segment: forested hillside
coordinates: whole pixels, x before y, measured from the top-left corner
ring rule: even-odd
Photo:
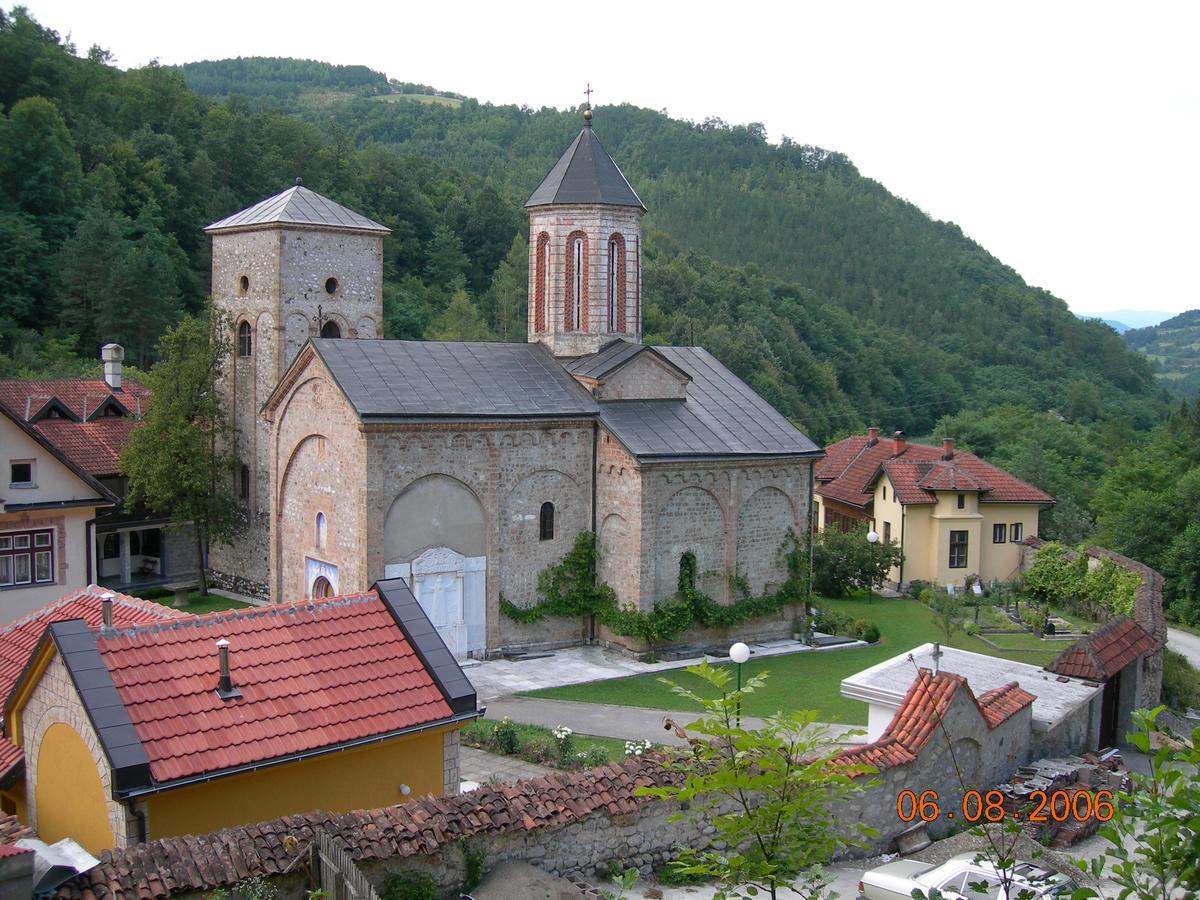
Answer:
[[[1168,390],[1179,396],[1192,399],[1200,398],[1200,310],[1190,310],[1151,327],[1128,330],[1123,336],[1128,347],[1148,357],[1152,362],[1156,378]]]
[[[18,9],[0,16],[0,299],[0,376],[68,373],[95,368],[100,344],[119,341],[137,366],[153,363],[155,339],[167,324],[206,305],[210,262],[204,225],[304,179],[305,184],[389,226],[385,244],[385,332],[393,338],[524,338],[528,228],[521,205],[580,127],[579,111],[389,101],[405,90],[430,91],[360,67],[259,58],[118,71],[99,47],[83,54]],[[793,142],[769,145],[761,126],[682,122],[649,110],[620,105],[596,110],[595,130],[647,203],[644,281],[646,340],[705,345],[819,442],[875,424],[919,436],[953,436],[1055,494],[1059,505],[1044,519],[1048,535],[1080,540],[1099,528],[1122,550],[1120,494],[1097,486],[1144,448],[1179,440],[1160,426],[1169,408],[1147,362],[1102,323],[1079,320],[1056,298],[1031,286],[949,223],[937,222],[867,178],[840,154]],[[1176,413],[1176,422],[1193,422],[1191,408]]]

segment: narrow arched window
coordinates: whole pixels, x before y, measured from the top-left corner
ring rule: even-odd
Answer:
[[[241,465],[239,475],[239,495],[241,500],[248,501],[250,496],[250,471],[248,465]]]
[[[571,232],[567,239],[565,272],[566,276],[563,331],[585,330],[588,326],[587,298],[587,258],[586,235],[581,231]]]
[[[331,320],[324,323],[321,330],[321,338],[340,338],[341,334],[340,327],[337,322]]]
[[[539,521],[539,536],[541,541],[552,540],[554,537],[554,522],[555,512],[553,504],[549,502],[544,502],[541,507]]]
[[[542,332],[546,331],[546,303],[549,292],[548,288],[549,270],[549,235],[543,231],[537,238],[535,249],[535,257],[534,308],[535,332]]]
[[[626,331],[626,289],[625,244],[623,236],[615,232],[609,239],[608,250],[608,328],[610,332],[622,333]]]
[[[252,333],[250,323],[243,321],[238,325],[237,340],[237,351],[239,357],[248,357],[252,355]]]
[[[325,549],[327,531],[327,524],[325,515],[321,512],[317,512],[315,527],[315,546],[319,549]]]

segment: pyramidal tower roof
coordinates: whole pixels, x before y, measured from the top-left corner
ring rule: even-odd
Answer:
[[[576,138],[525,204],[526,208],[559,204],[604,204],[645,208],[644,204],[593,132],[589,117]]]
[[[390,229],[335,202],[301,185],[298,178],[296,185],[228,217],[208,225],[204,230],[208,233],[244,229],[273,224],[314,226],[383,233],[389,233]]]

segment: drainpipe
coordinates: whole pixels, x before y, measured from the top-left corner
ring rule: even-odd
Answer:
[[[901,510],[900,548],[902,553],[902,559],[899,568],[898,589],[904,584],[904,563],[905,559],[903,555],[905,543],[905,521],[906,507],[901,503]]]
[[[130,799],[125,802],[129,812],[134,818],[137,823],[137,843],[146,843],[148,839],[146,815],[144,811],[138,809],[134,799]]]
[[[94,572],[95,543],[96,541],[94,530],[96,519],[93,517],[85,522],[85,539],[86,543],[85,552],[86,584],[91,584],[96,583],[93,578]]]

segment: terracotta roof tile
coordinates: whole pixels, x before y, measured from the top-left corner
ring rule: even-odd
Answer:
[[[893,485],[898,499],[903,504],[935,503],[934,491],[979,491],[981,502],[1015,502],[1052,503],[1054,498],[967,451],[955,450],[950,460],[943,460],[943,448],[908,442],[897,455],[893,440],[887,439],[870,444],[865,436],[855,436],[826,447],[826,458],[815,467],[815,478],[819,483],[816,492],[825,497],[862,508],[870,506],[875,482],[880,472],[886,472]]]
[[[6,845],[26,837],[34,837],[34,832],[18,820],[15,815],[0,815],[0,845]]]
[[[990,691],[976,699],[965,678],[954,673],[942,672],[935,675],[929,669],[921,668],[888,726],[877,741],[842,751],[837,758],[839,762],[856,765],[872,765],[881,771],[915,761],[934,736],[942,717],[946,714],[959,690],[965,691],[967,697],[978,709],[988,727],[994,729],[1021,710],[1031,705],[1035,698],[1013,682]]]
[[[112,592],[114,622],[119,628],[164,620],[175,620],[188,614],[164,605],[117,593],[95,585],[91,585],[50,603],[14,621],[0,627],[0,698],[6,699],[26,665],[32,652],[51,622],[82,619],[94,628],[101,623],[101,595]],[[23,751],[6,738],[0,736],[0,782],[23,760]]]
[[[1047,670],[1065,676],[1082,678],[1101,682],[1109,680],[1141,656],[1157,649],[1153,638],[1137,623],[1125,616],[1120,616],[1113,619],[1094,632],[1081,638],[1068,648],[1047,666]]]
[[[93,476],[118,474],[119,470],[119,454],[150,402],[150,391],[137,382],[125,379],[121,391],[113,391],[103,379],[63,379],[41,380],[9,379],[0,381],[0,403],[15,417],[30,424],[32,428],[80,469]],[[30,421],[53,398],[81,420],[44,418],[36,422]],[[129,416],[88,418],[104,403],[115,398],[128,412]]]
[[[124,849],[101,851],[100,865],[64,884],[56,895],[64,900],[159,900],[174,893],[203,892],[231,885],[250,871],[270,877],[294,869],[297,857],[307,852],[317,830],[343,841],[356,862],[437,853],[467,836],[517,834],[541,828],[568,825],[598,813],[621,816],[655,800],[634,795],[636,787],[678,784],[682,776],[650,754],[582,772],[562,772],[505,785],[483,786],[468,794],[437,799],[428,796],[397,806],[335,814],[317,812],[295,815],[206,835],[162,839]]]
[[[186,623],[167,623],[101,634],[96,646],[147,755],[153,780],[159,783],[371,737],[450,717],[450,707],[384,602],[374,591],[336,598],[214,613],[190,618]],[[219,668],[216,640],[229,640],[231,679],[243,696],[225,701],[216,694]]]

